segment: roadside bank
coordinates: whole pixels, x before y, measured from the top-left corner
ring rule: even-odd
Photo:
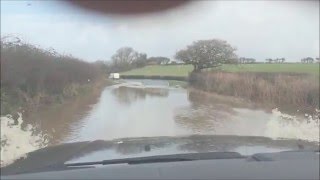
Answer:
[[[9,114],[13,115],[18,112],[22,112],[35,111],[43,106],[49,106],[61,103],[67,99],[71,99],[84,93],[93,89],[93,87],[97,87],[105,81],[106,72],[104,68],[104,65],[98,62],[90,63],[71,56],[56,53],[52,53],[52,51],[24,42],[17,38],[20,43],[14,42],[1,41],[1,90],[1,116]]]
[[[42,92],[40,92],[34,95],[29,94],[18,89],[15,91],[6,91],[6,88],[1,89],[1,116],[5,115],[10,114],[15,117],[17,112],[21,112],[25,115],[41,110],[43,108],[48,108],[48,107],[60,105],[66,102],[74,100],[81,96],[85,96],[89,94],[100,92],[106,86],[111,84],[113,82],[103,77],[97,79],[96,80],[81,84],[77,83],[73,83],[69,85],[64,88],[61,94],[53,94]]]
[[[189,82],[192,87],[208,92],[212,92],[224,95],[239,97],[250,100],[254,102],[262,103],[272,105],[275,107],[279,107],[292,108],[299,111],[300,110],[311,113],[316,109],[319,109],[319,76],[315,75],[295,73],[269,73],[247,72],[236,73],[224,72],[221,71],[217,72],[213,71],[209,72],[192,73],[189,77]]]

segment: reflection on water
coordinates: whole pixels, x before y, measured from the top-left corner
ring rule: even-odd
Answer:
[[[264,126],[264,125],[268,120],[270,114],[260,110],[256,110],[248,109],[251,105],[234,98],[227,97],[221,98],[221,96],[213,95],[213,96],[194,90],[188,90],[188,96],[189,104],[180,108],[176,110],[175,117],[177,123],[182,126],[186,128],[191,129],[194,133],[207,134],[222,134],[245,135],[261,135],[261,130]]]
[[[185,134],[183,129],[182,129],[174,122],[174,110],[183,104],[188,103],[185,90],[179,89],[172,89],[169,94],[169,89],[163,89],[164,87],[157,89],[150,86],[146,87],[142,86],[138,87],[132,85],[131,83],[107,87],[102,93],[98,103],[93,108],[90,113],[81,120],[81,127],[74,134],[75,139],[67,139],[67,141],[74,141],[100,139],[111,139],[123,137],[157,136],[174,136],[178,134],[182,135]]]
[[[107,140],[118,138],[131,137],[168,136],[178,136],[194,134],[244,135],[247,136],[269,136],[274,137],[278,134],[286,138],[300,138],[292,135],[297,130],[290,131],[285,135],[281,133],[270,130],[270,120],[281,121],[281,118],[275,117],[272,113],[257,109],[255,105],[235,98],[205,93],[190,89],[174,88],[169,87],[167,81],[155,80],[129,80],[122,83],[105,88],[101,94],[81,98],[82,100],[72,102],[66,105],[48,109],[28,117],[29,123],[37,124],[40,130],[46,133],[52,137],[51,144],[79,141],[100,139]],[[306,136],[301,136],[305,139],[315,139],[314,134],[319,131],[314,127],[312,133]]]
[[[153,88],[149,87],[143,88],[145,87],[138,87],[120,86],[117,88],[112,90],[112,94],[117,97],[119,102],[125,104],[129,105],[133,102],[140,100],[144,100],[148,97],[146,96],[155,97],[167,97],[168,95],[168,89],[160,88]]]
[[[101,92],[95,89],[91,93],[83,95],[79,98],[68,101],[63,104],[47,108],[44,108],[39,111],[35,113],[29,114],[23,114],[23,119],[25,124],[30,124],[35,128],[37,132],[42,132],[47,134],[50,138],[50,144],[58,144],[65,140],[66,137],[70,136],[73,132],[78,130],[80,125],[81,119],[89,114],[91,109],[97,102],[100,96]]]

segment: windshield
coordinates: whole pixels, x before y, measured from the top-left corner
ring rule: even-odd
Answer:
[[[262,152],[272,152],[311,148],[319,144],[319,1],[170,1],[9,1],[3,0],[1,4],[1,167],[9,165],[21,158],[27,158],[28,153],[42,148],[78,142],[102,140],[118,144],[105,152],[90,150],[92,156],[83,158],[77,161],[95,161],[109,159],[114,157],[118,158],[154,155],[168,155],[183,152],[238,152],[243,155]],[[213,141],[217,136],[221,137],[228,136],[228,140]],[[182,137],[187,138],[196,135],[200,137],[188,139],[169,139]],[[130,138],[135,138],[136,145],[130,144]],[[159,138],[169,138],[158,143]],[[142,138],[156,138],[151,140]]]

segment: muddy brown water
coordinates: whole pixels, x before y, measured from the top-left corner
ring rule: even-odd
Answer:
[[[181,136],[195,134],[220,134],[235,135],[264,136],[267,129],[267,123],[272,118],[271,109],[259,109],[253,104],[234,98],[200,92],[196,90],[177,87],[169,87],[168,81],[160,80],[125,80],[115,85],[105,87],[101,93],[79,98],[80,99],[55,107],[51,107],[25,117],[27,122],[37,126],[39,130],[48,134],[50,138],[50,144],[60,144],[60,143],[100,139],[107,140],[126,137],[174,136]]]

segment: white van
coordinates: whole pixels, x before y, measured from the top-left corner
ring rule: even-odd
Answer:
[[[110,73],[109,78],[112,79],[119,79],[120,78],[120,74],[118,73]]]

